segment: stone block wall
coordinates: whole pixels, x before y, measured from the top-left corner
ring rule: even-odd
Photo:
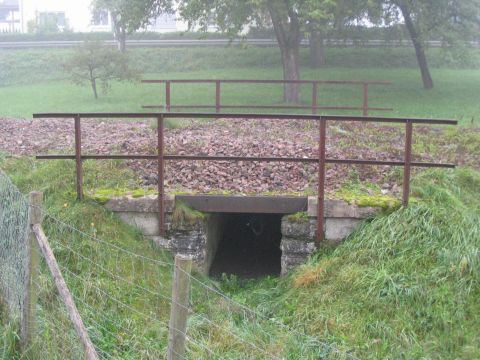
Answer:
[[[159,236],[158,205],[156,196],[147,196],[140,198],[124,197],[110,200],[105,206],[111,210],[117,213],[123,221],[140,229],[144,237],[153,241],[162,248],[170,251],[174,254],[187,254],[193,257],[196,270],[207,274],[215,256],[219,242],[223,237],[224,232],[229,230],[224,227],[223,215],[218,213],[212,214],[180,224],[173,224],[174,197],[166,199],[166,236]],[[309,256],[315,252],[317,203],[315,198],[309,198],[307,216],[283,216],[281,226],[282,238],[280,247],[282,252],[281,263],[282,274],[301,264],[305,263]],[[326,200],[325,205],[325,237],[327,243],[338,243],[352,233],[358,226],[362,220],[376,215],[382,209],[371,207],[360,207],[337,200]]]
[[[210,266],[213,261],[218,243],[223,235],[223,228],[220,220],[221,214],[214,214],[185,223],[179,224],[173,224],[173,220],[174,198],[167,198],[165,202],[166,206],[165,223],[166,231],[166,236],[160,236],[158,213],[158,203],[157,196],[149,196],[138,198],[128,197],[115,198],[108,201],[106,207],[117,213],[124,222],[138,228],[144,236],[144,238],[151,240],[161,248],[170,251],[174,254],[183,254],[191,256],[193,259],[195,270],[204,273],[208,273]]]
[[[282,275],[299,265],[305,263],[310,255],[316,251],[315,240],[316,240],[317,216],[317,198],[309,198],[307,216],[303,217],[296,217],[287,215],[282,218],[282,239],[281,244],[282,256],[281,263]],[[363,220],[375,216],[382,208],[370,207],[359,207],[340,200],[325,200],[325,222],[324,222],[325,242],[329,244],[337,244],[354,232]]]

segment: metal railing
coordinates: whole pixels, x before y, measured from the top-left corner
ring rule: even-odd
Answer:
[[[353,111],[362,110],[363,116],[368,116],[370,111],[392,111],[392,108],[378,107],[370,107],[369,102],[369,85],[391,85],[391,82],[383,81],[355,81],[333,80],[224,80],[202,79],[179,79],[177,80],[142,80],[142,83],[149,84],[165,84],[165,104],[153,105],[143,105],[142,107],[146,109],[161,109],[167,112],[177,109],[214,109],[218,114],[223,109],[279,109],[284,110],[288,109],[307,110],[311,110],[312,114],[317,114],[319,110],[342,110]],[[221,102],[222,97],[221,94],[222,84],[280,84],[284,86],[288,84],[306,85],[311,86],[312,96],[310,105],[289,104],[285,105],[259,105],[251,104],[239,105],[225,104]],[[362,90],[362,104],[357,106],[345,106],[319,105],[318,100],[318,93],[319,85],[359,86]],[[215,84],[215,104],[172,104],[172,84],[194,84]]]
[[[36,159],[76,159],[76,190],[78,199],[83,199],[83,179],[82,160],[121,159],[130,160],[135,159],[152,160],[157,161],[158,183],[158,200],[160,233],[165,235],[165,201],[164,174],[166,161],[225,161],[318,163],[318,179],[317,240],[317,246],[324,238],[325,164],[346,164],[369,165],[400,166],[404,167],[402,204],[407,207],[409,200],[411,167],[427,167],[454,168],[455,164],[450,164],[419,162],[412,162],[412,141],[414,124],[433,125],[458,125],[456,120],[379,117],[345,116],[327,115],[245,114],[221,114],[221,119],[249,119],[285,121],[290,120],[307,120],[319,122],[318,137],[318,157],[303,158],[295,157],[259,157],[184,155],[177,155],[165,154],[164,128],[165,118],[195,118],[218,119],[219,115],[215,113],[159,113],[50,113],[34,114],[33,118],[73,118],[75,135],[75,155],[39,155]],[[328,121],[392,123],[405,124],[405,138],[404,157],[403,161],[393,161],[346,159],[336,159],[326,158],[326,137],[327,125]],[[153,118],[157,120],[157,155],[86,155],[82,154],[81,123],[81,118],[113,118],[138,119]]]

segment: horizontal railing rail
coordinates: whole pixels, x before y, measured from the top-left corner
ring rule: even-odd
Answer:
[[[175,109],[214,109],[218,114],[223,109],[286,109],[311,110],[312,114],[317,114],[319,110],[344,110],[349,111],[362,110],[363,116],[368,116],[370,111],[392,111],[393,109],[389,107],[371,107],[369,104],[369,85],[391,85],[391,82],[385,81],[367,81],[345,80],[272,80],[262,79],[256,80],[248,79],[224,79],[220,80],[210,79],[183,79],[167,80],[163,79],[157,80],[151,80],[145,79],[141,83],[150,84],[165,84],[165,104],[155,105],[143,105],[142,107],[146,109],[160,109],[169,112]],[[283,105],[269,105],[247,104],[238,105],[221,103],[222,98],[221,94],[222,84],[280,84],[284,86],[288,84],[307,85],[312,86],[312,96],[310,105],[293,104]],[[363,99],[362,104],[358,106],[351,106],[319,105],[318,100],[318,90],[320,85],[340,85],[361,86]],[[215,84],[215,104],[172,104],[172,84]]]
[[[109,160],[120,159],[129,160],[136,159],[157,161],[158,183],[158,202],[160,233],[165,234],[165,190],[164,181],[165,161],[240,161],[263,162],[287,162],[318,163],[318,186],[317,195],[318,199],[317,220],[317,246],[324,238],[325,164],[346,164],[392,166],[402,166],[404,170],[402,204],[408,206],[410,190],[410,181],[411,167],[425,167],[454,168],[455,164],[412,161],[412,141],[414,124],[430,125],[457,125],[457,121],[448,119],[430,119],[378,117],[344,116],[331,115],[279,114],[221,114],[221,119],[247,119],[287,121],[292,120],[307,120],[319,122],[318,145],[318,156],[305,158],[299,157],[204,156],[194,155],[179,155],[165,154],[164,123],[166,118],[200,118],[219,119],[219,113],[179,113],[161,112],[157,113],[49,113],[33,114],[34,118],[74,118],[75,146],[75,155],[38,155],[36,159],[76,159],[76,190],[78,199],[83,199],[83,182],[82,161],[87,160]],[[327,125],[329,121],[343,121],[393,123],[405,124],[405,145],[403,161],[393,160],[336,159],[326,158],[326,137]],[[157,155],[126,154],[114,155],[88,155],[82,153],[81,118],[108,118],[141,119],[153,118],[157,120]]]

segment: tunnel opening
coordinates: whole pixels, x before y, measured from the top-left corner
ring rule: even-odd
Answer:
[[[276,276],[280,275],[281,269],[281,257],[282,253],[280,247],[282,235],[281,230],[281,220],[283,215],[279,214],[266,214],[228,213],[222,215],[221,221],[223,230],[217,246],[217,250],[212,263],[209,274],[214,277],[219,277],[224,273],[228,275],[235,275],[241,278],[257,278],[271,275]]]

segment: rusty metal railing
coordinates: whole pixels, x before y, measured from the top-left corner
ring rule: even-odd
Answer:
[[[391,82],[385,81],[355,81],[333,80],[233,80],[192,79],[179,79],[177,80],[142,80],[142,83],[153,84],[165,84],[165,104],[157,105],[143,105],[142,107],[148,109],[161,109],[167,112],[177,109],[215,109],[215,112],[220,113],[222,109],[278,109],[282,110],[291,109],[306,110],[310,109],[313,114],[317,114],[318,110],[346,110],[351,111],[362,110],[363,116],[368,116],[370,111],[392,111],[392,108],[380,107],[370,107],[369,102],[369,85],[391,85]],[[282,105],[259,105],[251,104],[237,105],[225,104],[221,102],[222,97],[221,94],[222,84],[279,84],[283,85],[290,84],[304,85],[311,86],[312,90],[312,97],[310,105],[300,105],[296,104]],[[362,90],[363,101],[361,106],[327,106],[318,104],[318,90],[320,85],[360,86]],[[179,104],[172,104],[172,84],[194,84],[215,84],[215,104],[199,104],[195,105]]]
[[[90,159],[94,160],[107,159],[140,159],[157,161],[158,167],[158,194],[159,224],[161,234],[165,234],[165,200],[164,177],[165,161],[180,161],[184,160],[199,161],[241,161],[318,163],[318,181],[317,246],[324,238],[325,164],[348,164],[369,165],[404,166],[402,205],[406,207],[409,201],[411,167],[429,167],[454,168],[455,164],[450,164],[419,162],[412,162],[412,141],[414,124],[433,125],[458,125],[456,120],[376,117],[321,115],[312,115],[260,114],[221,114],[221,119],[238,119],[283,120],[310,120],[319,122],[318,145],[318,157],[305,158],[293,157],[254,157],[220,156],[176,155],[165,154],[164,129],[165,118],[199,118],[216,119],[220,116],[216,113],[44,113],[32,115],[36,118],[74,118],[75,144],[75,155],[39,155],[36,159],[74,159],[76,163],[76,184],[77,198],[81,200],[83,196],[83,184],[82,161]],[[326,158],[326,140],[327,124],[330,121],[393,123],[405,124],[405,140],[404,161],[363,160],[351,159],[334,159]],[[113,118],[138,119],[153,118],[157,120],[157,155],[82,155],[81,118]]]

